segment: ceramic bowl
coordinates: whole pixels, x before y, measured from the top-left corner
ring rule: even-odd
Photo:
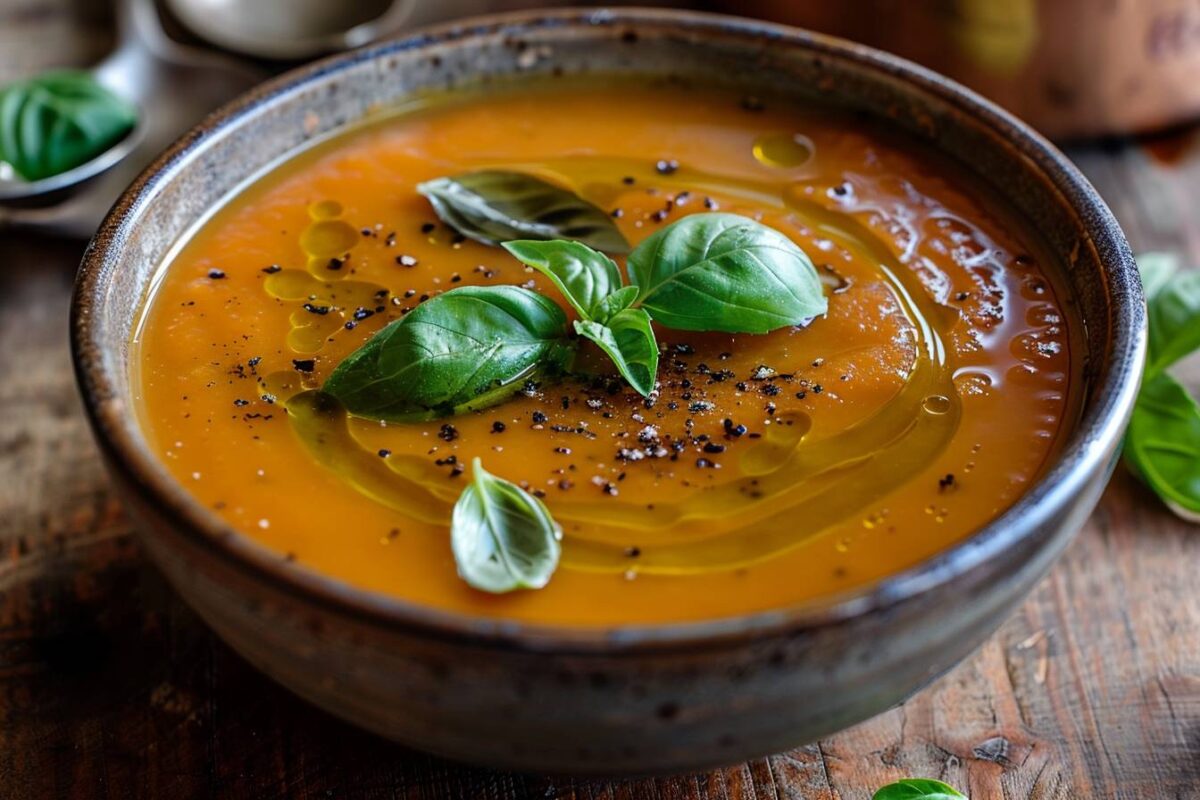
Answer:
[[[1113,467],[1140,377],[1145,343],[1144,305],[1135,266],[1118,224],[1090,185],[1060,153],[1019,121],[947,79],[872,49],[782,26],[682,11],[573,11],[482,18],[338,56],[286,74],[220,110],[163,154],[120,198],[85,254],[71,323],[75,363],[85,404],[115,485],[139,524],[146,549],[177,589],[224,640],[261,670],[332,714],[416,748],[471,762],[539,771],[621,774],[690,771],[784,750],[839,730],[897,704],[973,651],[1031,589],[1093,509]],[[1087,397],[1082,415],[1062,454],[1018,503],[966,541],[909,570],[851,594],[753,615],[687,624],[573,629],[466,617],[366,592],[284,561],[233,530],[190,497],[159,463],[134,417],[129,337],[147,288],[171,248],[246,178],[318,139],[424,90],[578,73],[668,77],[835,106],[880,118],[959,163],[1034,222],[1058,260],[1086,331]]]

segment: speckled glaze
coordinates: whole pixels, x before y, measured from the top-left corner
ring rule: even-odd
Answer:
[[[790,28],[703,14],[640,10],[535,13],[475,20],[332,58],[282,76],[219,111],[159,158],[119,200],[85,254],[71,327],[81,393],[115,483],[139,523],[149,552],[188,602],[242,655],[295,692],[347,720],[417,748],[467,761],[531,770],[618,774],[686,771],[777,752],[858,722],[899,702],[973,651],[1041,577],[1091,511],[1112,469],[1140,377],[1145,341],[1144,305],[1134,264],[1118,224],[1092,188],[1065,158],[1023,124],[948,80],[877,51]],[[127,342],[146,289],[169,248],[243,180],[305,145],[417,92],[533,75],[587,73],[669,76],[846,107],[883,118],[967,166],[1033,220],[1064,265],[1078,311],[1086,322],[1088,394],[1082,418],[1062,457],[1019,503],[972,538],[917,567],[853,594],[752,616],[701,623],[604,629],[562,629],[463,617],[375,595],[280,561],[194,502],[157,462],[132,414]]]

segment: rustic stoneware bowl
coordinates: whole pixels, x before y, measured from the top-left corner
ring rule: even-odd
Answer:
[[[1144,307],[1135,266],[1118,225],[1093,189],[1065,158],[1020,122],[947,79],[871,49],[785,27],[704,14],[642,10],[532,13],[471,21],[322,61],[274,80],[216,113],[158,159],[119,200],[85,254],[71,326],[79,384],[114,481],[141,527],[146,548],[182,595],[228,643],[260,669],[324,709],[397,741],[455,759],[529,770],[618,774],[692,770],[782,751],[858,722],[898,703],[971,652],[1030,590],[1090,513],[1109,476],[1139,380],[1145,341]],[[864,590],[798,607],[701,623],[570,630],[465,617],[379,596],[285,563],[202,508],[158,463],[133,415],[128,342],[139,306],[170,247],[249,176],[373,111],[429,89],[579,72],[668,77],[843,107],[881,118],[960,163],[1028,216],[1058,257],[1086,329],[1087,395],[1083,414],[1061,457],[1017,504],[974,536],[937,557]]]

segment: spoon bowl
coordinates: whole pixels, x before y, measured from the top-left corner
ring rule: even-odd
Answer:
[[[71,236],[89,237],[117,197],[157,153],[218,105],[264,79],[262,71],[219,56],[181,46],[165,35],[152,0],[120,0],[117,7],[118,48],[89,71],[98,83],[139,108],[138,124],[125,138],[91,160],[68,171],[38,181],[25,181],[14,175],[0,175],[0,227],[18,226]]]
[[[34,181],[24,180],[7,165],[0,164],[0,204],[15,207],[42,207],[63,201],[120,162],[136,150],[145,138],[146,125],[139,123],[121,140],[91,159],[67,171]]]

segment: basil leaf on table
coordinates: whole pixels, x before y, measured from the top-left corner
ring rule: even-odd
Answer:
[[[1143,383],[1127,432],[1124,452],[1127,460],[1146,483],[1179,514],[1195,521],[1200,521],[1200,405],[1179,382],[1165,372]]]
[[[1169,253],[1148,253],[1136,258],[1147,298],[1149,341],[1146,372],[1125,437],[1124,456],[1133,471],[1179,516],[1192,521],[1200,521],[1200,405],[1187,389],[1165,371],[1174,363],[1200,347],[1200,270],[1177,273],[1178,259]]]
[[[640,303],[660,325],[679,330],[761,333],[796,324],[826,312],[827,304],[817,271],[806,254],[787,237],[773,229],[740,215],[721,213],[689,215],[652,235],[635,248],[627,260],[630,283],[640,288]]]
[[[8,163],[18,175],[27,180],[38,180],[62,173],[87,162],[102,153],[130,132],[136,123],[137,111],[133,105],[101,85],[87,72],[63,70],[51,72],[5,86],[0,91],[0,160]]]
[[[895,783],[882,787],[873,795],[872,800],[967,800],[967,796],[959,792],[952,787],[940,781],[929,779],[904,779]]]
[[[473,460],[473,479],[461,494],[453,509],[451,527],[451,546],[460,576],[475,589],[495,593],[502,593],[520,589],[537,589],[545,586],[556,569],[561,551],[561,530],[541,501],[513,484],[484,471],[479,457]]]
[[[518,240],[503,243],[503,247],[520,261],[550,278],[583,319],[597,319],[600,306],[604,300],[622,287],[620,272],[615,262],[607,256],[579,242],[558,240],[554,241]]]
[[[463,235],[485,244],[496,245],[505,241],[525,239],[548,240],[571,239],[605,252],[626,253],[630,248],[609,214],[570,191],[528,174],[501,170],[484,170],[451,177],[442,177],[420,184],[416,189],[429,200],[440,219]]]
[[[1149,352],[1147,366],[1147,377],[1152,378],[1177,361],[1200,348],[1200,270],[1190,270],[1172,276],[1165,280],[1148,302]]]
[[[575,321],[575,328],[578,333],[597,344],[613,361],[624,378],[643,396],[648,396],[654,390],[659,357],[658,347],[649,316],[643,309],[626,309],[617,313],[604,324],[586,319]]]
[[[1178,270],[1180,265],[1180,259],[1176,254],[1168,252],[1149,252],[1136,255],[1136,263],[1142,282],[1145,297],[1148,303]]]
[[[328,378],[322,390],[338,399],[351,414],[380,420],[409,421],[445,416],[495,405],[517,392],[532,378],[566,370],[575,352],[566,335],[566,316],[558,305],[538,293],[512,286],[457,288],[427,300],[382,330],[340,364]]]

